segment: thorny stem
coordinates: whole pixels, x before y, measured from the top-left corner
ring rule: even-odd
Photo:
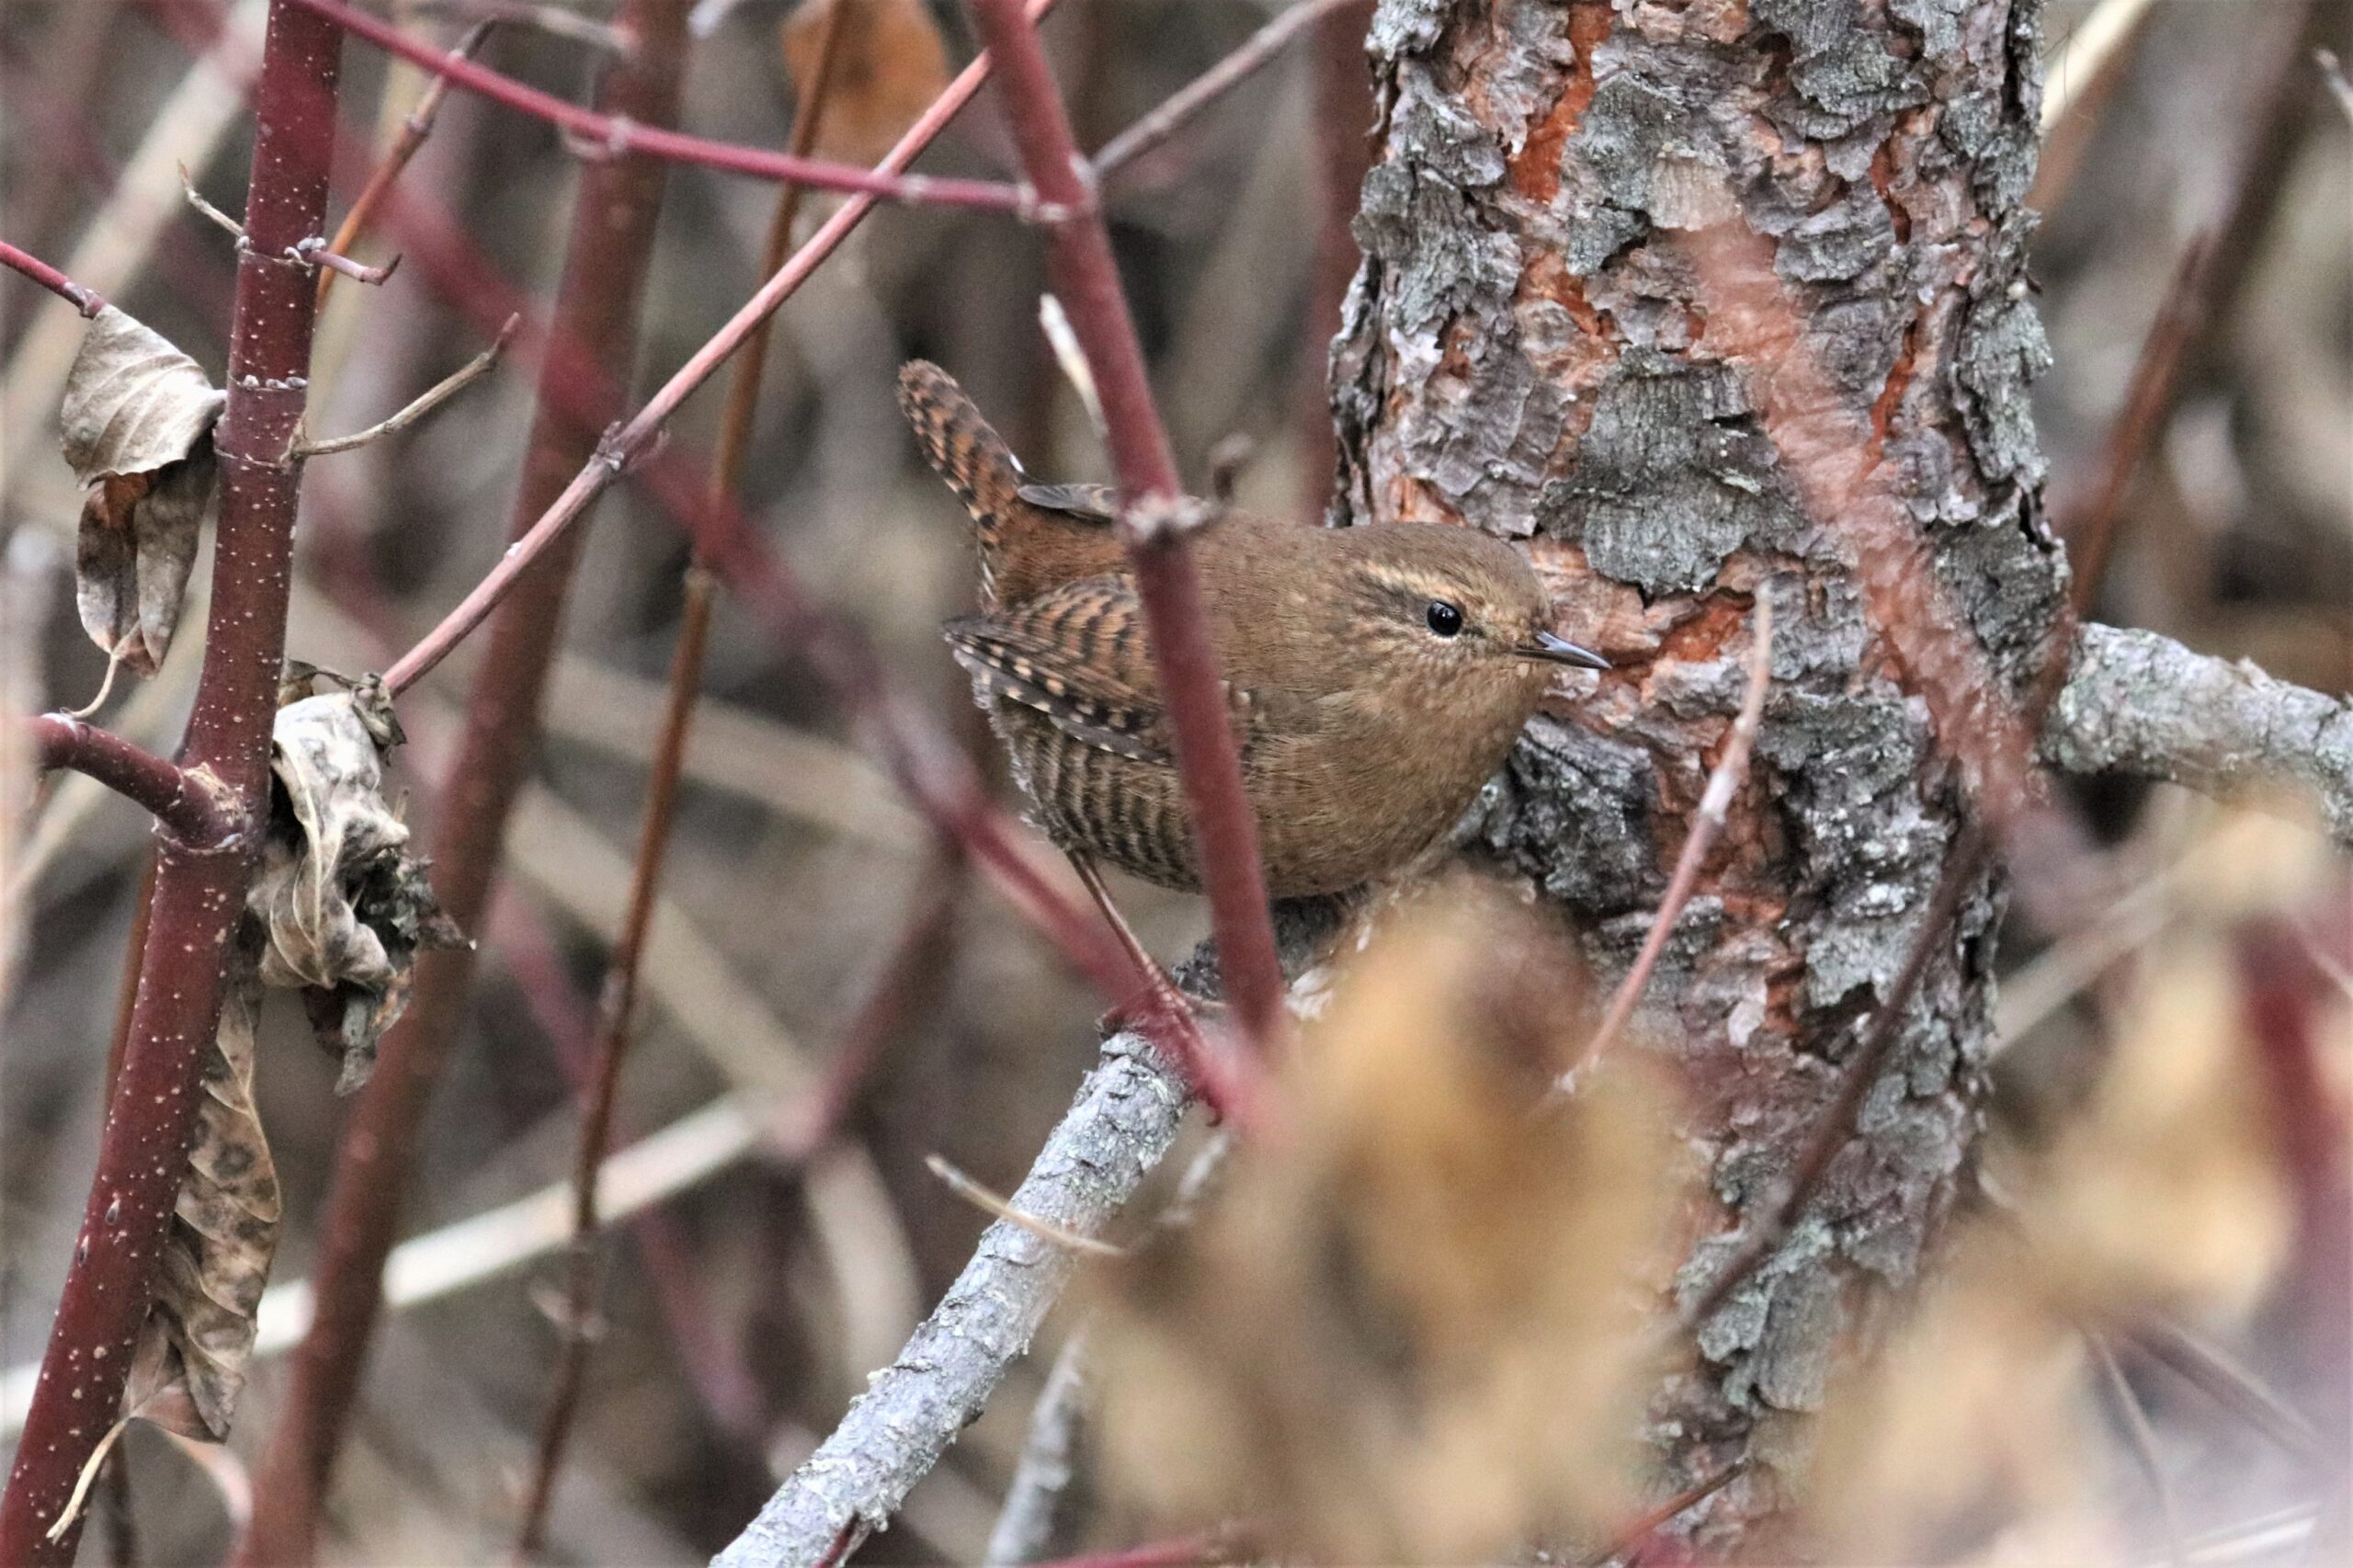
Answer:
[[[223,987],[221,957],[243,907],[256,835],[247,831],[215,847],[164,840],[131,1036],[100,1147],[85,1218],[0,1513],[0,1562],[33,1566],[71,1562],[80,1529],[48,1534],[120,1400],[137,1335],[147,1313],[196,1116],[200,1062],[216,1029]],[[219,778],[241,824],[258,820],[267,791],[269,743],[282,663],[300,469],[281,460],[303,413],[315,294],[303,272],[245,254],[239,261],[225,409],[215,431],[222,479],[211,608],[201,671],[184,748],[185,767]],[[245,228],[264,254],[289,248],[323,227],[335,123],[340,37],[335,28],[287,0],[273,0],[260,72]]]
[[[1162,145],[1198,115],[1267,65],[1297,34],[1336,11],[1362,4],[1364,0],[1299,0],[1268,21],[1244,43],[1106,143],[1090,160],[1095,181],[1108,185],[1129,165]]]
[[[1724,827],[1731,801],[1745,776],[1770,680],[1772,619],[1769,596],[1762,587],[1756,597],[1745,695],[1717,764],[1711,770],[1665,892],[1640,952],[1615,992],[1608,1011],[1577,1061],[1581,1070],[1597,1062],[1630,1019],[1696,885],[1701,866]]]
[[[1056,290],[1086,354],[1100,398],[1110,451],[1131,516],[1124,531],[1174,733],[1176,759],[1193,817],[1197,862],[1209,901],[1225,991],[1246,1039],[1263,1048],[1280,1025],[1284,985],[1276,956],[1256,822],[1246,795],[1217,654],[1209,634],[1200,575],[1179,527],[1140,527],[1149,516],[1186,506],[1172,452],[1147,380],[1142,351],[1093,188],[1033,25],[1017,0],[972,0],[976,21],[1003,75],[1003,99],[1025,166],[1042,199],[1074,214],[1050,230],[1050,262]]]
[[[608,964],[600,998],[596,1060],[574,1169],[574,1235],[569,1257],[561,1340],[516,1552],[527,1561],[541,1554],[553,1492],[578,1406],[592,1340],[586,1330],[599,1280],[596,1175],[610,1136],[620,1076],[635,1016],[640,971],[660,887],[689,731],[702,676],[716,585],[697,551],[685,575],[681,615],[662,726],[654,749],[622,928]],[[713,493],[730,497],[737,490],[774,319],[762,319],[734,366],[710,483]],[[842,35],[847,6],[836,5],[826,15],[813,80],[796,108],[787,149],[804,156],[813,143]],[[759,272],[766,277],[782,266],[800,204],[801,187],[786,185],[779,192]]]
[[[95,317],[105,308],[107,301],[96,292],[76,283],[57,268],[14,245],[0,241],[0,263],[26,277],[72,304],[85,318]]]
[[[400,133],[369,175],[368,181],[351,205],[327,247],[347,256],[367,229],[388,191],[429,137],[449,86],[447,74],[437,70],[403,124]],[[486,19],[471,27],[446,58],[464,61],[474,56],[494,29],[494,23]],[[318,288],[318,305],[323,311],[337,273],[332,268],[322,268]]]
[[[242,804],[227,801],[208,778],[197,775],[109,732],[66,714],[50,713],[28,719],[37,765],[42,769],[62,768],[81,773],[148,811],[161,825],[191,848],[212,848],[225,843],[244,819]]]
[[[440,74],[458,85],[563,129],[605,157],[636,154],[665,162],[690,164],[757,177],[921,205],[972,208],[1048,218],[1029,190],[995,182],[902,176],[709,140],[645,122],[635,117],[587,110],[468,60],[455,59],[399,31],[384,21],[339,0],[291,0],[381,49]]]
[[[381,1272],[398,1227],[403,1189],[415,1163],[423,1119],[457,1038],[475,965],[472,950],[430,953],[417,966],[410,1009],[384,1039],[374,1075],[358,1099],[338,1153],[321,1229],[314,1319],[296,1354],[286,1402],[256,1478],[255,1513],[236,1559],[245,1564],[307,1561],[315,1551],[322,1503],[359,1387],[381,1297]],[[565,474],[593,453],[601,424],[618,414],[618,383],[633,350],[665,169],[650,159],[625,157],[589,164],[582,176],[553,319],[562,336],[589,346],[603,392],[583,408],[568,358],[552,355],[540,365],[534,422],[514,511],[516,528],[539,514]],[[499,618],[467,704],[463,734],[446,775],[433,841],[437,890],[446,912],[462,929],[480,929],[487,914],[512,805],[529,772],[540,699],[582,536],[575,534],[529,577]],[[597,91],[602,107],[643,121],[674,118],[683,64],[685,0],[632,0],[624,13],[641,45],[629,59],[610,63]],[[308,0],[279,0],[315,14]]]

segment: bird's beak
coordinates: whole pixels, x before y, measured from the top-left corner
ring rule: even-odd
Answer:
[[[1521,656],[1585,669],[1606,670],[1612,667],[1608,660],[1598,653],[1544,631],[1536,631],[1533,645],[1523,645],[1513,650]]]

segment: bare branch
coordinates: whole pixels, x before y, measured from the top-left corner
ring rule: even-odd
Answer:
[[[2262,801],[2290,791],[2318,810],[2331,835],[2340,845],[2353,845],[2353,703],[2279,681],[2249,664],[2202,655],[2154,632],[2091,625],[2083,628],[2065,684],[2042,729],[2040,747],[2053,766],[2071,773],[2115,772],[2173,782],[2218,798]]]
[[[71,1563],[79,1529],[49,1536],[122,1392],[176,1200],[183,1161],[197,1119],[203,1056],[217,1029],[224,985],[220,952],[243,908],[252,864],[246,838],[211,845],[164,840],[132,1027],[97,1153],[84,1219],[0,1512],[0,1562],[34,1565]],[[303,412],[316,296],[304,276],[252,254],[240,257],[225,407],[213,432],[222,481],[210,625],[185,750],[187,770],[217,778],[240,820],[256,814],[268,785],[269,745],[283,657],[300,471],[274,460],[289,449]],[[335,131],[337,41],[333,29],[296,8],[272,8],[254,112],[256,126],[244,227],[263,249],[291,245],[322,224]]]
[[[912,1488],[987,1402],[1006,1369],[1026,1348],[1075,1266],[1067,1251],[1001,1221],[984,1232],[973,1256],[892,1367],[878,1372],[833,1433],[716,1560],[721,1568],[804,1568],[827,1560],[846,1532],[852,1545],[889,1521]],[[1117,1215],[1173,1142],[1187,1101],[1183,1085],[1152,1052],[1141,1035],[1115,1036],[1010,1201],[1023,1212],[1080,1235],[1097,1235]]]
[[[233,803],[211,777],[185,769],[108,731],[88,724],[74,715],[52,713],[28,719],[35,757],[40,769],[62,768],[82,773],[145,809],[167,830],[192,847],[220,846],[233,834],[237,818]]]
[[[63,272],[16,246],[0,242],[0,263],[28,278],[72,304],[85,318],[94,318],[105,306],[107,301],[96,292],[74,282]]]
[[[1199,113],[1268,64],[1297,34],[1326,16],[1359,0],[1300,0],[1263,26],[1243,44],[1106,143],[1091,161],[1096,180],[1106,184],[1141,157],[1163,144]]]
[[[502,22],[525,27],[610,54],[626,55],[632,41],[625,29],[556,4],[535,3],[531,0],[413,0],[411,9],[418,14],[454,17],[474,23],[478,30]]]
[[[1040,205],[1029,188],[993,182],[886,173],[711,140],[585,109],[468,60],[456,59],[404,34],[385,21],[340,0],[290,0],[382,50],[442,74],[456,85],[555,125],[608,155],[635,153],[667,162],[692,164],[747,176],[922,205],[973,208],[1016,213],[1050,222],[1061,213]]]
[[[449,85],[447,75],[437,71],[404,120],[398,137],[369,175],[368,181],[347,212],[328,247],[334,252],[349,255],[372,220],[389,190],[431,134]],[[470,28],[449,52],[449,59],[468,59],[479,51],[494,26],[485,19]],[[337,272],[327,268],[320,276],[318,301],[323,310]]]
[[[355,433],[317,442],[298,442],[290,455],[298,460],[353,450],[409,427],[471,384],[487,374],[494,367],[518,322],[511,317],[497,339],[460,369],[382,421]]]
[[[1745,776],[1770,680],[1772,615],[1768,584],[1756,593],[1745,695],[1719,759],[1710,775],[1662,901],[1639,954],[1616,990],[1607,1014],[1576,1063],[1581,1069],[1597,1061],[1629,1020],[1696,884],[1701,866],[1725,824],[1730,803]]]
[[[983,1562],[990,1568],[1018,1568],[1038,1559],[1053,1537],[1057,1506],[1075,1474],[1074,1456],[1084,1414],[1088,1332],[1084,1323],[1070,1334],[1055,1360],[1031,1414],[1016,1471],[992,1533]]]
[[[973,0],[975,18],[1003,76],[1004,101],[1025,165],[1042,198],[1076,214],[1050,230],[1050,256],[1056,290],[1083,347],[1102,404],[1108,444],[1131,517],[1124,529],[1148,634],[1166,697],[1179,772],[1193,819],[1197,859],[1211,909],[1225,989],[1245,1037],[1263,1046],[1281,1024],[1281,989],[1255,820],[1246,797],[1216,652],[1209,635],[1199,574],[1178,529],[1147,535],[1138,518],[1182,503],[1183,492],[1095,195],[1032,22],[1017,0]]]

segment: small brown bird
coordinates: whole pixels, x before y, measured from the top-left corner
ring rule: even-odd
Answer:
[[[1553,665],[1608,668],[1606,660],[1552,633],[1548,598],[1527,561],[1502,540],[1468,529],[1416,522],[1328,529],[1229,511],[1193,541],[1272,897],[1345,891],[1405,864],[1444,835],[1501,762],[1544,693]],[[1003,742],[1044,831],[1066,850],[1098,858],[1162,886],[1198,891],[1194,842],[1136,586],[1116,527],[1118,493],[1105,486],[1034,484],[955,381],[936,365],[915,360],[900,372],[899,397],[930,462],[968,506],[976,528],[982,614],[950,620],[943,630]]]

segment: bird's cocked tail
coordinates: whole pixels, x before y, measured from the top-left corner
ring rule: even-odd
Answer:
[[[1020,465],[1004,440],[988,423],[958,382],[940,367],[921,359],[907,362],[898,374],[898,398],[929,462],[967,506],[980,532],[984,557],[998,541],[1021,505],[1017,492],[1024,480]]]

